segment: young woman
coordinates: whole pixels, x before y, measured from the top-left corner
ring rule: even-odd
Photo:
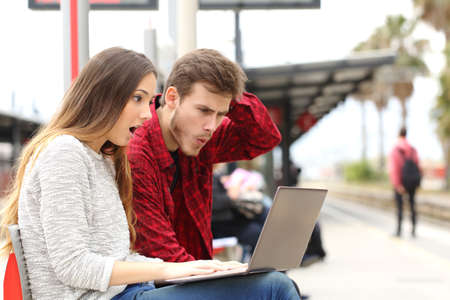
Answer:
[[[149,106],[156,87],[156,72],[152,64],[144,55],[120,48],[109,48],[91,59],[66,93],[61,107],[48,124],[26,146],[19,161],[13,189],[9,195],[9,201],[2,214],[2,225],[19,223],[33,298],[38,299],[260,299],[300,299],[293,284],[285,275],[276,272],[260,275],[202,282],[188,285],[156,288],[151,281],[213,272],[243,266],[235,262],[197,261],[182,263],[167,263],[155,258],[147,258],[130,252],[135,239],[131,178],[125,148],[135,129],[150,117]],[[7,242],[2,249],[4,255],[11,251],[11,241],[2,226],[2,235]]]

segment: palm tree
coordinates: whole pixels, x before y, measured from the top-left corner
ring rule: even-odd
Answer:
[[[384,146],[383,113],[387,105],[389,99],[392,93],[391,86],[382,82],[377,82],[375,86],[374,92],[372,98],[375,104],[378,113],[378,117],[379,123],[378,121],[379,128],[378,126],[379,134],[379,161],[378,159],[380,173],[384,171],[385,163]]]
[[[419,18],[432,26],[438,31],[442,31],[445,35],[447,43],[450,39],[450,1],[446,0],[413,0],[415,6],[420,9]]]
[[[366,116],[366,112],[365,105],[370,96],[370,95],[362,93],[354,93],[356,94],[352,94],[352,98],[358,101],[361,105],[361,139],[362,137],[361,160],[363,161],[367,161],[367,133]]]
[[[446,40],[446,47],[444,52],[446,60],[445,66],[441,73],[440,80],[441,91],[438,96],[436,105],[432,112],[432,117],[437,120],[438,125],[437,130],[443,149],[446,166],[446,189],[450,189],[450,87],[450,5],[450,1],[446,0],[414,0],[415,7],[420,8],[419,18],[434,27],[437,31],[441,31],[444,33]]]
[[[365,102],[370,100],[374,102],[378,112],[379,124],[379,146],[380,152],[379,167],[381,172],[384,168],[384,150],[382,149],[383,145],[384,136],[382,128],[382,114],[387,102],[385,99],[388,99],[387,94],[387,90],[381,91],[382,85],[378,84],[376,88],[372,86],[365,86],[363,89],[352,95],[355,99],[360,101],[362,106],[362,110],[363,147],[362,160],[366,160],[367,152],[367,140],[365,113]],[[385,28],[379,26],[369,38],[368,40],[359,44],[354,50],[357,51],[376,50],[389,48],[389,40]],[[381,94],[385,97],[377,97],[377,93],[381,93]]]
[[[396,16],[387,16],[385,27],[392,48],[396,50],[398,56],[393,71],[395,75],[392,82],[393,88],[393,93],[399,101],[402,109],[401,118],[401,125],[406,127],[407,112],[406,103],[412,94],[414,89],[413,80],[416,75],[428,75],[429,71],[425,63],[421,58],[428,45],[428,41],[424,40],[412,40],[411,35],[417,24],[416,20],[408,20],[403,16],[400,15]]]
[[[354,50],[358,51],[380,49],[391,49],[397,52],[396,64],[389,70],[390,76],[389,82],[393,87],[393,94],[399,99],[402,109],[402,126],[406,125],[407,112],[406,103],[413,92],[413,80],[416,75],[427,75],[429,72],[427,66],[421,58],[428,45],[428,41],[424,40],[412,40],[411,35],[416,26],[417,22],[408,20],[403,15],[388,16],[384,25],[376,29],[368,40],[359,44]]]
[[[437,133],[439,137],[443,150],[446,167],[446,190],[450,189],[450,169],[449,171],[450,163],[450,65],[449,67],[450,59],[450,47],[447,41],[447,46],[445,52],[446,62],[446,66],[442,71],[440,77],[440,83],[441,89],[440,93],[437,98],[437,102],[432,112],[432,117],[437,120]]]
[[[412,40],[411,35],[415,28],[417,22],[408,20],[399,14],[398,16],[388,16],[384,25],[377,28],[367,41],[360,43],[355,49],[355,51],[361,51],[387,49],[393,50],[397,53],[397,57],[395,65],[389,68],[385,68],[382,75],[377,76],[376,82],[376,87],[373,94],[370,98],[374,102],[378,112],[379,120],[379,146],[380,152],[379,167],[381,172],[384,168],[384,149],[383,143],[384,139],[383,126],[383,112],[392,93],[399,99],[402,109],[401,119],[402,127],[406,125],[407,112],[406,103],[413,92],[413,80],[416,75],[421,74],[428,74],[428,70],[421,57],[427,45],[427,41],[423,40]]]

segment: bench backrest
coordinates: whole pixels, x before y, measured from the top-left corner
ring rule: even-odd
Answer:
[[[20,279],[23,300],[30,300],[32,299],[29,281],[25,258],[20,235],[20,230],[18,224],[10,225],[9,224],[8,229],[11,239],[17,263]]]

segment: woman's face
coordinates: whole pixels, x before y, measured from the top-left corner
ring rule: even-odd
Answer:
[[[141,80],[133,94],[132,94],[114,126],[106,135],[106,139],[118,146],[126,146],[133,135],[135,130],[147,120],[151,119],[150,107],[150,103],[153,99],[156,88],[156,80],[155,75],[152,73],[147,75]]]

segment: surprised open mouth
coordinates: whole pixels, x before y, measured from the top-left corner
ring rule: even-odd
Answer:
[[[134,127],[130,127],[129,130],[132,135],[134,135],[135,132],[139,126],[132,126]]]

